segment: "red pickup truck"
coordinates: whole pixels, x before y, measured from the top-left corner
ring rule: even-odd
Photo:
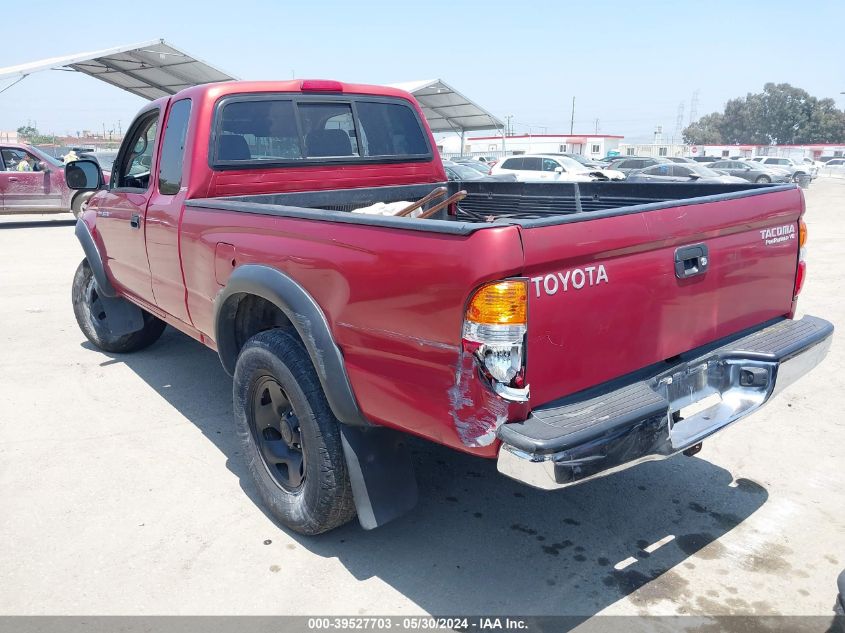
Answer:
[[[401,90],[320,80],[282,82],[232,82],[194,87],[146,105],[131,125],[107,186],[95,162],[79,161],[66,167],[70,187],[95,193],[75,229],[85,253],[73,282],[73,306],[81,329],[91,342],[109,352],[130,352],[153,344],[168,323],[215,350],[232,378],[235,424],[250,470],[271,512],[292,529],[309,535],[327,531],[357,516],[366,529],[380,525],[410,509],[416,501],[416,483],[403,433],[410,433],[483,458],[497,458],[501,473],[541,489],[561,488],[647,460],[697,451],[703,439],[755,410],[823,359],[834,327],[820,318],[792,319],[805,274],[804,196],[795,185],[447,182],[430,132],[416,100]],[[391,215],[368,213],[380,204],[418,206],[416,213]]]

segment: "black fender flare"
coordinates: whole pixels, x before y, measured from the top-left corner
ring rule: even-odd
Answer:
[[[228,374],[233,375],[237,358],[238,349],[233,325],[238,303],[237,297],[242,294],[259,296],[273,304],[283,312],[298,333],[311,359],[329,404],[335,416],[343,424],[354,426],[372,426],[361,411],[353,392],[346,370],[342,353],[335,343],[327,320],[321,308],[306,290],[286,274],[269,266],[257,264],[246,264],[234,269],[226,285],[218,294],[214,302],[214,318],[215,340],[221,362]]]
[[[118,294],[107,277],[101,256],[89,228],[81,218],[77,220],[75,228],[75,234],[81,245],[88,263],[91,268],[100,293],[108,297],[113,298],[118,296]]]

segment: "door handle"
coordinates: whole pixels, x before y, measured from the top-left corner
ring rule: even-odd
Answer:
[[[674,257],[675,274],[677,278],[683,279],[706,273],[709,266],[709,250],[707,244],[697,244],[676,249]]]
[[[136,229],[140,228],[140,218],[139,214],[133,214],[131,215],[130,224],[131,228],[135,228]]]

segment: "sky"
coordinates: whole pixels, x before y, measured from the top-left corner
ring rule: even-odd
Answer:
[[[569,133],[572,98],[576,97],[574,133],[623,134],[629,142],[647,142],[660,124],[668,141],[674,134],[680,103],[684,103],[684,126],[688,124],[693,94],[698,91],[698,116],[721,109],[728,99],[763,90],[764,82],[788,82],[818,97],[832,97],[845,109],[845,57],[840,52],[845,33],[845,0],[755,0],[558,2],[430,0],[421,2],[321,1],[148,0],[130,5],[89,0],[84,2],[3,3],[4,26],[15,25],[15,46],[4,46],[0,66],[162,38],[184,51],[242,79],[322,78],[377,84],[440,78],[502,119],[511,114],[514,133]],[[97,80],[73,72],[49,71],[31,75],[0,94],[0,130],[14,130],[31,122],[43,132],[70,135],[82,130],[124,130],[145,101]],[[0,91],[11,82],[0,80]]]

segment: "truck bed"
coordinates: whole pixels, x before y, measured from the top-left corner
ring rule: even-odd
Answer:
[[[614,182],[561,183],[486,182],[458,182],[289,193],[249,195],[188,200],[186,204],[203,208],[371,225],[456,234],[467,234],[491,225],[514,224],[529,228],[650,211],[670,207],[728,200],[794,189],[797,185],[715,184],[676,183],[654,184]],[[351,213],[356,209],[380,202],[417,201],[437,187],[448,185],[449,195],[461,189],[467,191],[467,197],[458,204],[457,213],[443,211],[431,218],[423,220]]]

